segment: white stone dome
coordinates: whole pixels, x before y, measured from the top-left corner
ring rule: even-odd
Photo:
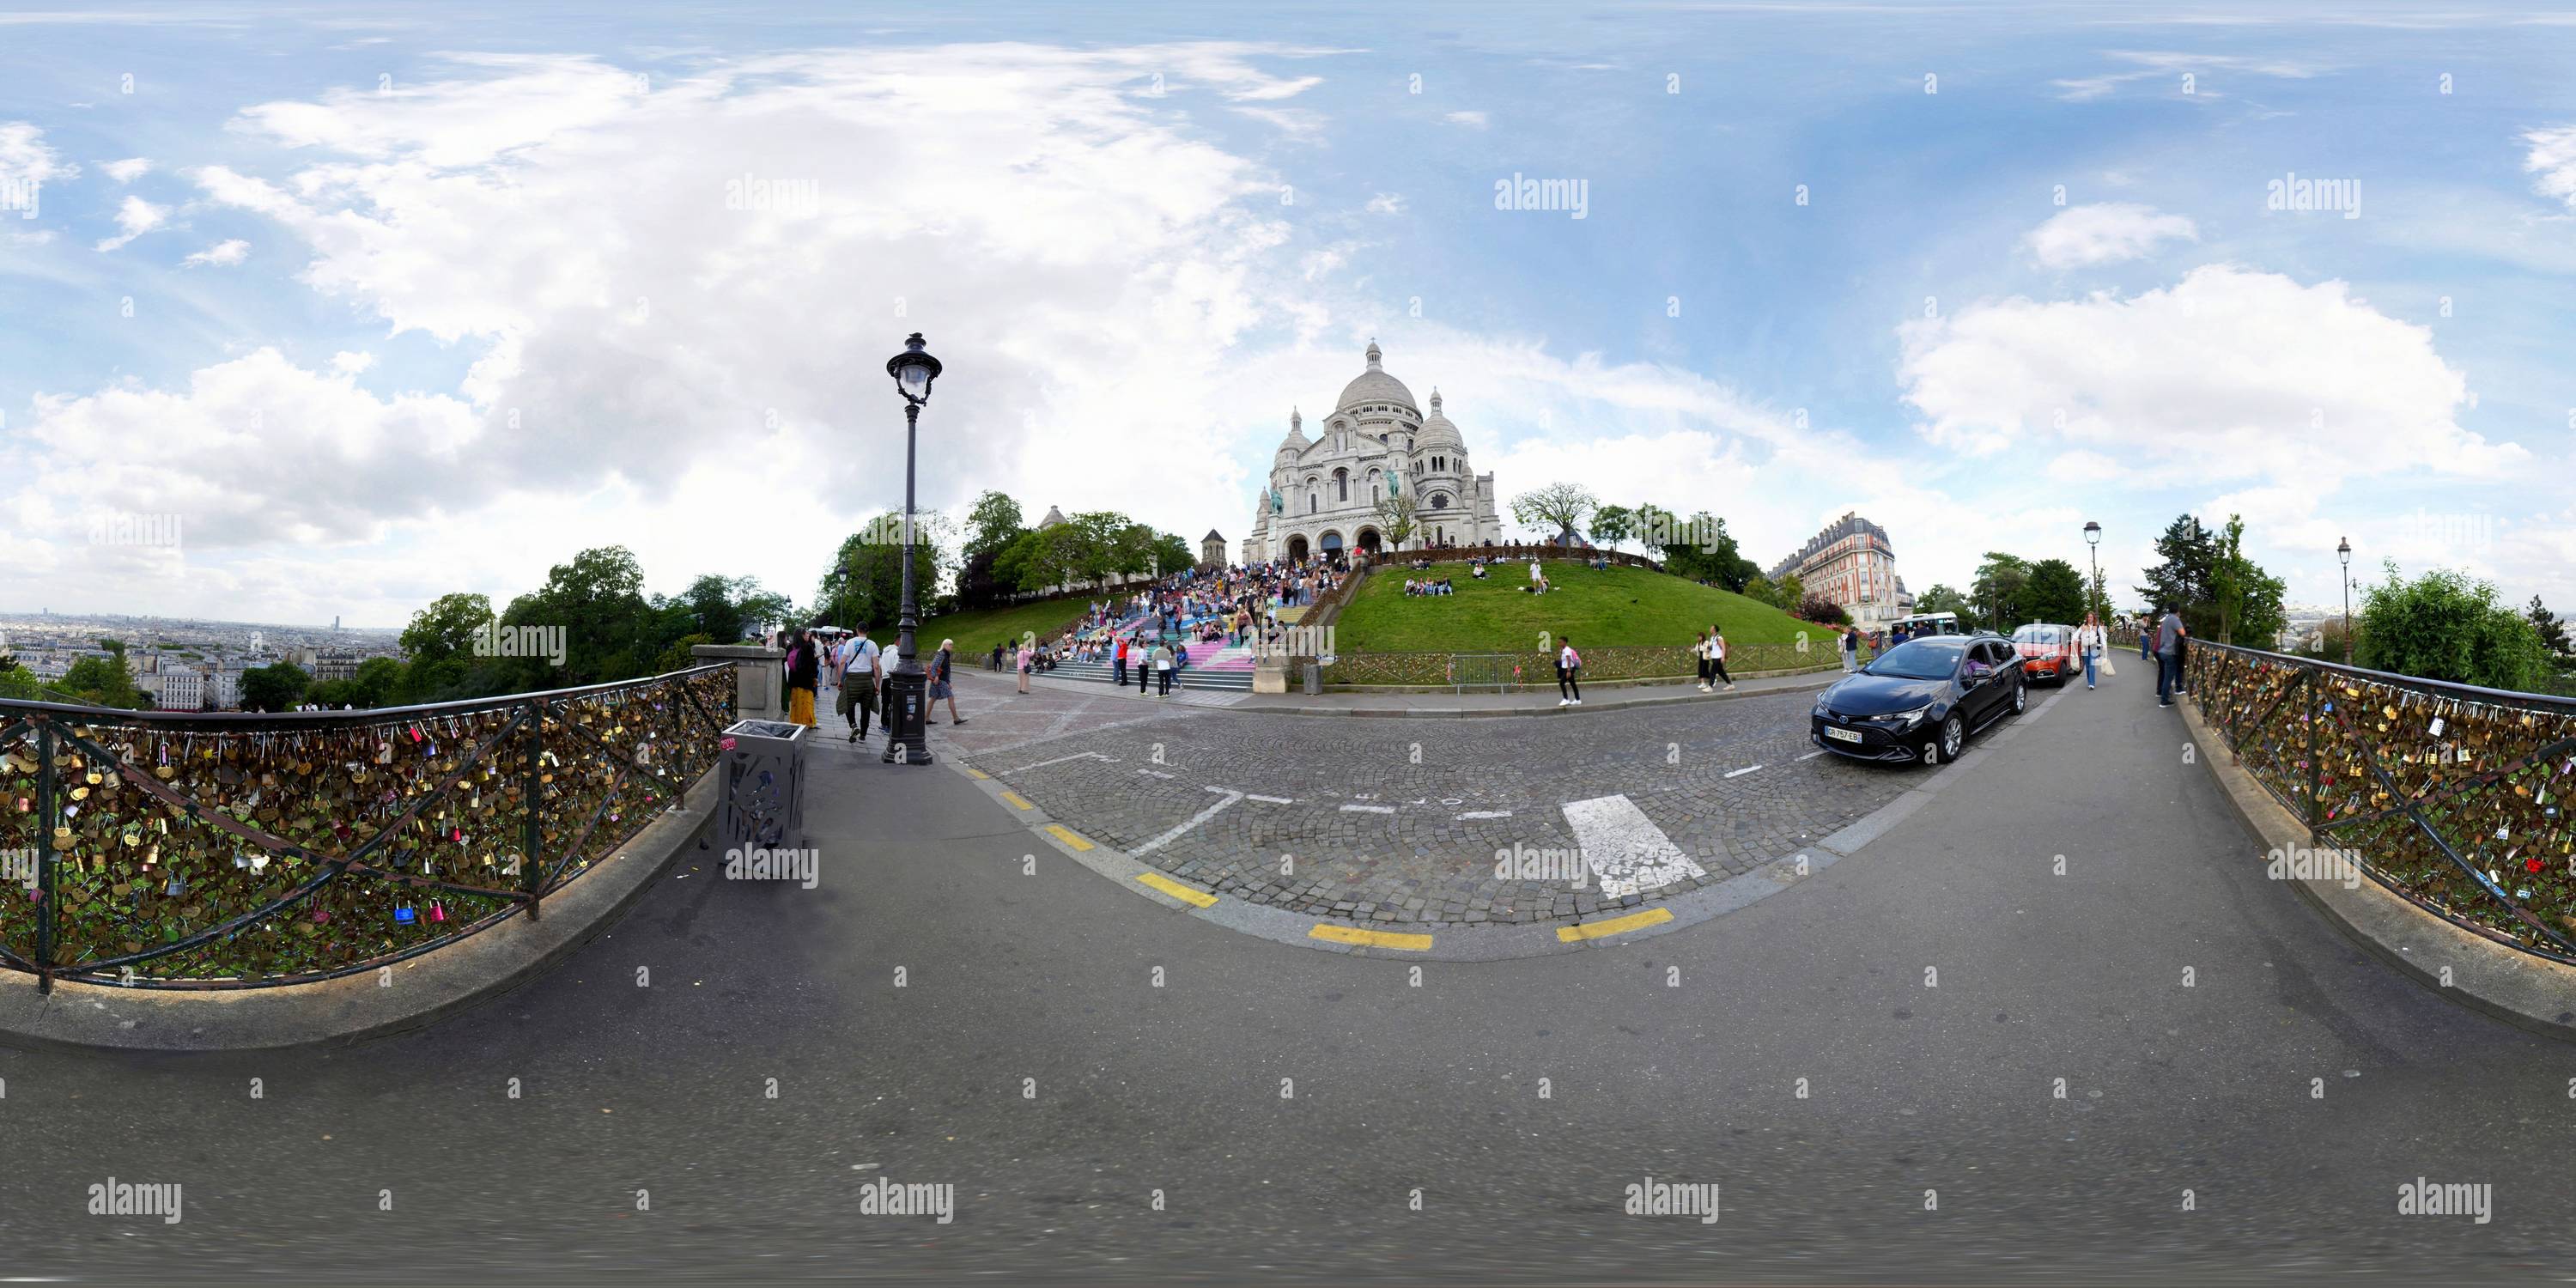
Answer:
[[[1383,403],[1395,404],[1418,414],[1419,409],[1408,388],[1401,382],[1382,370],[1380,348],[1373,340],[1366,351],[1367,369],[1345,387],[1336,403],[1336,411],[1346,411],[1356,406]]]
[[[1436,448],[1464,453],[1463,438],[1458,428],[1443,414],[1441,397],[1435,388],[1430,399],[1431,412],[1425,420],[1414,444],[1416,451]]]

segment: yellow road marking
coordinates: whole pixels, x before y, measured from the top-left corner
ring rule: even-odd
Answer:
[[[1008,802],[1018,809],[1023,811],[1032,810],[1034,805],[1014,792],[1004,789],[1000,794],[1001,798]]]
[[[1087,839],[1059,824],[1050,824],[1042,829],[1079,852],[1088,851],[1096,847]]]
[[[990,776],[982,771],[969,767],[964,771],[972,778],[978,780],[988,780]]]
[[[1433,935],[1412,934],[1367,930],[1328,924],[1318,924],[1310,930],[1310,938],[1357,945],[1411,951],[1428,951],[1433,945]]]
[[[1569,943],[1617,935],[1673,920],[1669,909],[1657,907],[1619,918],[1557,928],[1556,933],[1561,942]]]
[[[1140,873],[1136,879],[1152,888],[1200,908],[1210,907],[1219,900],[1217,896],[1194,889],[1156,873]]]

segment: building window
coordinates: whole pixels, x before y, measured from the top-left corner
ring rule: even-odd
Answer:
[[[1349,499],[1348,482],[1348,473],[1346,469],[1336,469],[1334,476],[1337,494],[1337,503],[1347,503]]]

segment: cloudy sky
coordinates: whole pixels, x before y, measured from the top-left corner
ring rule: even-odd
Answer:
[[[998,487],[1029,509],[1121,509],[1181,535],[1241,534],[1291,406],[1324,412],[1373,337],[1420,399],[1434,387],[1505,494],[1572,479],[1613,500],[1716,512],[1766,565],[1850,508],[1886,524],[1910,587],[1964,583],[1982,550],[2082,559],[2088,518],[2120,588],[2175,513],[2244,514],[2253,551],[2304,603],[2336,600],[2338,537],[2367,565],[2459,566],[2576,609],[2576,134],[2576,22],[2538,10],[2443,14],[2424,7],[1622,4],[1571,9],[1166,6],[678,7],[215,5],[0,16],[0,606],[393,625],[440,592],[520,593],[580,547],[627,544],[662,592],[703,573],[750,574],[804,599],[843,535],[902,496],[902,415],[882,364],[916,328],[948,366],[922,423],[924,503],[951,508]],[[1495,183],[1518,176],[1582,181],[1583,212],[1496,209]],[[178,548],[128,543],[110,517],[178,516]]]

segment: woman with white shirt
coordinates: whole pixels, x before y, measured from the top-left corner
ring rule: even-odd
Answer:
[[[2084,625],[2078,628],[2075,638],[2086,676],[2088,691],[2096,688],[2096,666],[2097,660],[2106,642],[2106,635],[2099,623],[2097,615],[2088,612]]]

